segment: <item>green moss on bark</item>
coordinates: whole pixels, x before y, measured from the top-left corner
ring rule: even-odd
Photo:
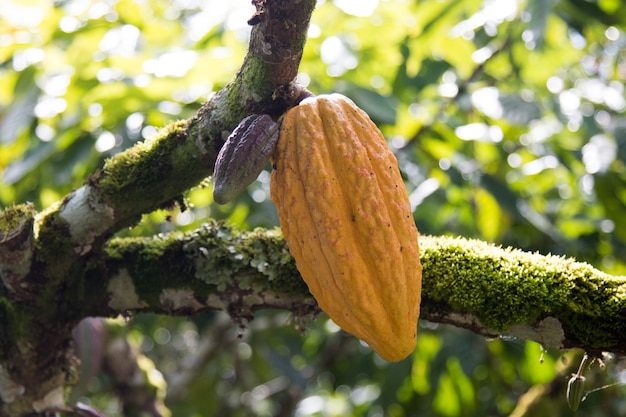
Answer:
[[[57,211],[42,218],[38,225],[38,231],[36,243],[36,259],[39,264],[39,267],[44,269],[42,277],[46,277],[48,281],[54,280],[58,282],[65,280],[69,280],[69,271],[72,265],[76,260],[78,255],[75,251],[68,225],[64,220],[60,218]]]
[[[7,208],[0,212],[0,243],[5,241],[13,233],[28,221],[32,221],[35,214],[34,206],[31,204],[20,204]]]
[[[168,160],[174,148],[184,141],[185,131],[185,121],[171,123],[163,128],[153,137],[130,148],[125,151],[114,156],[106,161],[99,184],[103,191],[112,197],[131,186],[150,186],[155,180],[160,178],[172,168]]]
[[[106,246],[106,250],[112,262],[108,269],[116,270],[116,260],[127,269],[133,281],[138,297],[150,305],[159,305],[159,298],[164,288],[189,288],[193,283],[188,277],[188,268],[183,257],[181,247],[182,243],[178,238],[177,233],[165,236],[156,236],[152,238],[137,238],[115,239]]]
[[[261,229],[250,232],[239,233],[218,222],[212,222],[192,232],[185,234],[174,234],[150,238],[116,239],[106,246],[106,250],[113,263],[110,268],[115,269],[115,260],[119,261],[119,267],[127,268],[133,280],[139,298],[153,305],[158,305],[162,289],[192,289],[197,297],[228,291],[251,290],[255,291],[270,290],[285,295],[308,295],[308,289],[300,277],[279,230],[269,231]]]
[[[106,205],[114,209],[116,221],[122,226],[131,225],[140,220],[141,214],[149,212],[179,198],[181,192],[194,186],[211,173],[212,167],[209,167],[199,147],[193,140],[189,140],[186,121],[174,122],[163,128],[152,138],[136,145],[106,161],[102,170],[91,177],[89,183],[94,186],[103,197]]]
[[[556,316],[569,334],[589,346],[616,346],[625,333],[615,334],[616,327],[623,330],[626,307],[626,277],[613,277],[575,260],[556,256],[545,256],[513,249],[505,249],[479,241],[460,238],[432,237],[422,237],[421,242],[424,283],[423,293],[428,299],[448,306],[449,310],[460,313],[470,313],[475,316],[485,325],[499,332],[504,332],[513,325],[535,323],[548,316]]]

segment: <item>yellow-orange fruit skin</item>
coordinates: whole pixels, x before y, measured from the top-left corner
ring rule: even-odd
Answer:
[[[338,94],[309,97],[287,112],[283,119],[276,150],[272,158],[271,197],[277,208],[281,228],[297,267],[319,305],[341,328],[366,342],[383,358],[390,361],[402,360],[414,351],[421,294],[421,264],[419,258],[418,235],[396,158],[389,149],[383,135],[367,115],[346,97]]]

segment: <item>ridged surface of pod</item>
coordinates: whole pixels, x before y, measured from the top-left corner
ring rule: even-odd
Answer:
[[[283,119],[276,151],[272,157],[271,198],[277,207],[281,228],[300,272],[320,307],[344,330],[365,341],[383,358],[390,361],[398,361],[409,355],[415,347],[421,292],[421,264],[419,258],[418,235],[409,202],[395,157],[389,149],[383,135],[367,115],[345,96],[333,94],[308,98],[287,112]]]

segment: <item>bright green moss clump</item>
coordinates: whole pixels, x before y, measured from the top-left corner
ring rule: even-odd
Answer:
[[[151,179],[160,177],[163,170],[169,168],[169,164],[166,163],[172,151],[180,142],[185,134],[185,121],[171,123],[160,130],[154,137],[139,143],[123,152],[116,155],[106,161],[101,178],[96,174],[96,180],[100,180],[100,185],[108,193],[113,194],[118,192],[132,184],[137,184],[138,179],[145,185],[150,185]]]
[[[181,192],[196,185],[211,173],[212,168],[195,141],[189,139],[186,121],[179,121],[162,128],[153,138],[137,144],[107,160],[102,170],[92,176],[88,183],[98,189],[98,193],[102,195],[104,204],[113,209],[115,217],[122,225],[130,225],[139,220],[142,213],[147,213],[179,198]]]
[[[614,329],[617,322],[626,327],[624,316],[626,309],[626,277],[613,277],[575,260],[556,256],[545,256],[513,249],[504,249],[481,241],[446,237],[422,237],[420,241],[424,271],[423,290],[425,298],[447,306],[453,311],[460,313],[470,313],[478,318],[483,324],[502,333],[513,325],[535,323],[548,316],[556,317],[573,336],[589,345],[608,346],[617,344],[621,336],[603,329],[603,323],[611,323]]]

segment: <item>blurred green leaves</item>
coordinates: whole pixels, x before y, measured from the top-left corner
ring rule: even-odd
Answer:
[[[247,26],[244,20],[227,23],[226,19],[239,11],[243,3],[200,5],[157,1],[142,3],[126,0],[118,2],[36,1],[28,3],[5,1],[0,13],[2,51],[0,55],[0,204],[7,205],[17,201],[32,200],[40,210],[79,185],[102,164],[104,159],[150,136],[159,127],[172,120],[191,117],[210,92],[228,82],[239,65],[246,47]],[[196,42],[206,45],[206,49],[196,46]]]

